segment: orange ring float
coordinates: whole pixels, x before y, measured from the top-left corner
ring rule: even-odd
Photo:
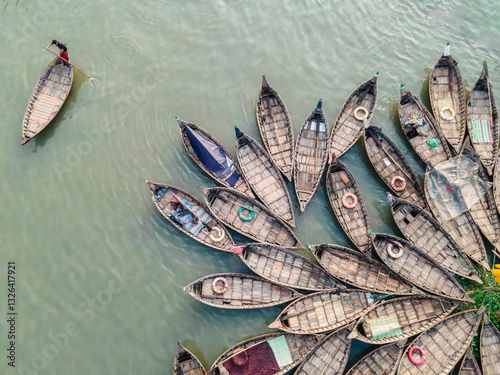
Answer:
[[[216,277],[212,282],[212,287],[213,291],[217,294],[221,294],[225,293],[228,289],[229,288],[227,280],[223,277]],[[222,288],[218,288],[216,284],[220,281],[222,281],[224,284]]]
[[[342,203],[344,206],[345,207],[350,209],[356,207],[356,206],[358,202],[358,198],[352,193],[348,192],[344,194],[342,198]],[[352,203],[348,203],[348,199],[350,198],[352,199]]]
[[[410,347],[408,354],[409,358],[412,363],[416,365],[420,365],[424,363],[426,359],[425,356],[423,349],[418,346],[414,345],[415,346]],[[416,351],[420,352],[421,355],[421,359],[419,360],[418,361],[414,359],[413,354],[414,351]]]
[[[404,190],[406,187],[406,181],[403,177],[399,176],[395,176],[392,180],[391,182],[391,186],[394,190],[399,192]],[[399,188],[396,184],[396,181],[399,181],[400,185]]]

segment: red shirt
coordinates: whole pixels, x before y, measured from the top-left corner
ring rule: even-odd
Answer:
[[[65,61],[69,61],[68,55],[68,51],[64,51],[62,49],[59,56],[60,56],[60,58],[67,60]]]

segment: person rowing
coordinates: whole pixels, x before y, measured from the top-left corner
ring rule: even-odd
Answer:
[[[52,40],[52,41],[51,45],[55,45],[60,49],[60,53],[59,55],[61,62],[63,65],[64,66],[68,66],[70,65],[69,61],[68,52],[66,45],[57,41],[58,40]]]

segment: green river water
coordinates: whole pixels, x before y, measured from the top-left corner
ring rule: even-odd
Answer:
[[[295,135],[319,98],[331,126],[349,92],[380,70],[378,104],[371,123],[380,127],[400,146],[421,178],[425,167],[405,141],[396,115],[401,80],[428,105],[428,75],[449,40],[469,91],[479,76],[483,59],[488,61],[491,83],[500,82],[500,2],[481,0],[416,1],[372,0],[330,1],[237,0],[191,1],[166,0],[106,1],[3,0],[0,4],[0,69],[3,78],[0,87],[0,171],[0,225],[0,350],[0,374],[171,374],[177,340],[190,348],[208,368],[224,349],[244,339],[271,331],[267,328],[283,306],[261,310],[225,311],[202,305],[179,289],[204,275],[219,272],[250,272],[237,257],[205,247],[173,229],[155,209],[144,179],[176,185],[202,197],[196,186],[215,186],[214,182],[191,161],[181,145],[175,115],[204,127],[235,153],[233,124],[260,141],[254,111],[263,73],[281,94],[292,117]],[[72,91],[60,113],[46,130],[25,146],[21,146],[21,124],[26,105],[36,80],[52,56],[43,49],[53,38],[67,43],[71,61],[101,82],[96,87],[76,70]],[[347,164],[357,180],[368,208],[373,232],[398,233],[385,200],[386,187],[371,168],[361,139],[341,160]],[[328,242],[352,247],[329,207],[322,184],[304,212],[300,214],[292,183],[288,185],[295,203],[296,234],[303,244]],[[15,262],[15,368],[9,366],[7,271],[8,262]],[[355,342],[349,365],[372,348]],[[235,236],[236,242],[246,242],[242,236]]]

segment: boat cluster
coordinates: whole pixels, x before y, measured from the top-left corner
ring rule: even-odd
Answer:
[[[480,341],[481,364],[484,374],[500,374],[500,333],[484,307],[468,309],[474,301],[454,277],[470,279],[478,285],[488,281],[477,270],[491,270],[480,232],[495,246],[500,236],[500,218],[490,181],[498,155],[498,116],[486,65],[466,101],[463,79],[448,46],[430,74],[429,87],[432,112],[402,84],[399,108],[400,125],[411,146],[428,167],[423,187],[407,159],[393,141],[370,121],[376,107],[378,73],[360,85],[348,96],[330,131],[321,100],[303,124],[295,143],[291,120],[282,98],[264,77],[256,106],[256,115],[263,145],[236,127],[236,159],[208,132],[195,124],[178,119],[183,145],[196,164],[223,187],[200,188],[204,196],[204,204],[188,192],[174,186],[147,181],[154,203],[166,220],[190,237],[212,248],[237,254],[255,275],[230,273],[207,275],[182,289],[194,298],[213,307],[231,309],[260,308],[289,303],[269,327],[282,330],[238,343],[222,354],[207,372],[212,375],[250,374],[283,374],[298,365],[295,374],[341,374],[345,371],[352,339],[381,346],[362,358],[349,370],[348,374],[448,374],[466,353],[459,373],[479,373],[479,367],[469,347],[482,321]],[[293,180],[300,210],[304,211],[319,184],[327,162],[326,191],[332,209],[342,228],[358,250],[331,244],[307,245],[317,263],[289,249],[304,248],[292,230],[295,225],[294,206],[284,179]],[[363,134],[369,161],[391,191],[388,197],[394,219],[406,239],[383,233],[372,233],[366,207],[354,177],[339,159]],[[174,365],[174,375],[205,374],[204,366],[180,343]],[[240,246],[235,244],[228,228],[254,241]],[[500,178],[495,171],[494,183]]]

